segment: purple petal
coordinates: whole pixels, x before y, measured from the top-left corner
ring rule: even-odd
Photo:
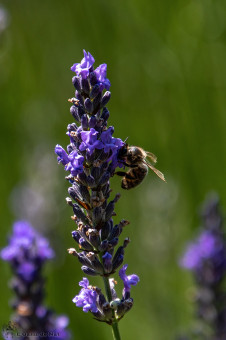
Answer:
[[[58,156],[58,162],[64,164],[62,165],[66,165],[69,161],[68,156],[66,152],[60,145],[56,145],[55,150],[55,152]]]
[[[101,64],[94,71],[97,77],[97,79],[101,87],[100,88],[101,92],[104,88],[108,91],[111,85],[110,80],[106,78],[107,68],[107,64]]]
[[[71,68],[71,69],[74,73],[75,71],[78,77],[79,75],[84,79],[88,77],[89,73],[90,70],[95,61],[92,55],[88,52],[88,53],[84,50],[83,49],[84,57],[81,61],[81,63],[75,63]]]
[[[85,276],[82,281],[79,282],[79,286],[84,287],[82,288],[87,288],[89,285],[89,281]]]

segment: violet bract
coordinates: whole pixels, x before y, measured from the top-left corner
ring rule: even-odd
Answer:
[[[118,239],[125,226],[130,222],[123,220],[114,226],[113,220],[115,205],[121,195],[116,194],[114,198],[110,198],[110,179],[114,174],[117,167],[124,166],[118,157],[119,150],[126,144],[119,138],[113,137],[114,130],[113,126],[108,127],[108,119],[110,114],[106,106],[111,96],[109,89],[111,84],[106,75],[107,65],[103,64],[94,69],[94,59],[91,54],[84,51],[84,57],[81,62],[73,65],[71,70],[77,74],[71,79],[75,88],[75,97],[68,100],[72,104],[70,111],[75,121],[67,126],[67,131],[70,141],[66,151],[58,144],[54,150],[58,157],[58,162],[63,164],[68,174],[66,178],[70,185],[68,191],[71,198],[67,198],[67,203],[72,207],[74,215],[72,218],[75,222],[76,228],[71,234],[77,245],[76,249],[71,247],[68,251],[77,258],[82,265],[81,269],[86,275],[95,276],[100,275],[103,279],[106,293],[106,297],[100,288],[89,285],[89,281],[85,276],[79,284],[82,288],[73,300],[77,307],[82,307],[84,312],[91,312],[96,319],[112,326],[115,339],[120,339],[118,328],[118,321],[133,307],[133,300],[130,295],[131,285],[136,285],[139,280],[137,275],[125,275],[126,265],[119,271],[125,287],[120,297],[117,296],[115,288],[116,281],[111,277],[123,263],[125,249],[130,241],[127,237],[122,243]]]

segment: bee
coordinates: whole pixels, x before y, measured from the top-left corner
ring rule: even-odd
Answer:
[[[128,190],[135,187],[141,183],[144,179],[148,172],[149,167],[161,180],[165,181],[164,175],[145,159],[148,158],[154,163],[158,162],[157,161],[157,157],[152,153],[144,150],[140,147],[134,146],[130,146],[126,144],[119,150],[118,158],[122,161],[124,165],[130,168],[127,172],[123,171],[117,171],[116,174],[120,176],[123,176],[121,184],[121,188]]]

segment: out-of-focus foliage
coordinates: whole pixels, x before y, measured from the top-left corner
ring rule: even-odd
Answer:
[[[78,283],[83,275],[77,262],[66,254],[66,249],[73,245],[70,233],[75,227],[70,219],[70,210],[63,201],[67,193],[63,168],[57,166],[54,151],[55,144],[67,145],[66,127],[72,120],[67,99],[73,96],[70,66],[83,58],[82,49],[89,51],[94,55],[97,65],[104,62],[108,63],[108,77],[112,84],[112,98],[108,106],[111,113],[110,121],[115,127],[115,136],[123,139],[127,137],[130,144],[138,145],[155,153],[159,160],[158,167],[166,176],[167,184],[162,183],[152,172],[141,186],[128,192],[122,192],[119,178],[113,179],[114,192],[119,191],[123,194],[117,206],[117,219],[125,218],[131,220],[131,225],[124,230],[125,236],[129,235],[132,241],[127,250],[126,261],[129,265],[130,271],[139,274],[141,281],[133,292],[135,303],[133,311],[119,324],[123,339],[145,339],[164,340],[173,339],[175,334],[188,328],[192,319],[192,282],[190,276],[179,269],[177,263],[186,242],[194,234],[198,224],[197,207],[209,191],[216,190],[222,199],[222,205],[226,206],[226,189],[225,178],[226,158],[225,154],[226,136],[226,5],[224,0],[215,1],[207,0],[183,1],[133,0],[95,1],[27,0],[4,1],[0,5],[0,44],[1,172],[0,180],[1,194],[1,248],[6,244],[6,237],[14,218],[27,218],[50,238],[58,256],[54,264],[48,268],[47,301],[58,313],[67,313],[71,320],[71,327],[75,340],[84,339],[101,340],[111,336],[110,328],[93,320],[74,305],[71,300],[79,290]],[[10,292],[6,285],[11,275],[7,266],[1,262],[1,294],[0,323],[7,323],[11,312],[8,303]]]

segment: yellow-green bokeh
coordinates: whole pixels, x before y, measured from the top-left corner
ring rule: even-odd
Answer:
[[[107,62],[112,95],[108,107],[110,111],[110,124],[115,126],[115,136],[124,139],[128,137],[128,142],[154,152],[158,157],[158,167],[166,176],[167,184],[163,183],[151,172],[141,186],[128,192],[122,192],[118,178],[112,180],[113,192],[121,191],[122,197],[116,206],[117,220],[124,218],[132,222],[123,232],[132,239],[127,249],[125,262],[129,264],[128,272],[139,274],[141,281],[132,291],[135,302],[133,309],[119,324],[123,339],[165,340],[174,339],[174,335],[189,328],[192,318],[192,307],[190,299],[191,277],[178,267],[178,260],[188,239],[194,236],[199,224],[197,208],[209,191],[217,191],[221,197],[222,202],[226,207],[226,185],[225,181],[226,153],[226,5],[224,0],[214,1],[208,0],[180,1],[156,0],[94,1],[28,0],[6,1],[0,2],[8,14],[8,26],[0,32],[0,43],[1,175],[0,179],[1,195],[1,248],[6,244],[6,237],[15,218],[21,217],[24,208],[14,187],[32,186],[48,197],[48,204],[44,215],[46,227],[38,226],[49,238],[57,254],[56,260],[46,268],[45,274],[48,279],[46,303],[60,313],[67,313],[70,318],[70,326],[75,340],[102,340],[111,338],[111,328],[95,321],[70,301],[79,290],[78,281],[84,276],[77,261],[66,254],[66,249],[73,245],[70,233],[74,226],[70,218],[71,210],[64,202],[67,191],[63,168],[58,166],[54,154],[54,144],[67,145],[66,127],[72,120],[67,99],[73,96],[70,66],[83,58],[82,49],[89,50],[96,60],[96,65]],[[11,312],[7,302],[12,295],[7,286],[11,274],[7,264],[1,263],[1,292],[0,325],[8,321]],[[102,285],[96,278],[93,283]],[[44,208],[40,205],[40,216]],[[28,203],[32,209],[33,200]]]

